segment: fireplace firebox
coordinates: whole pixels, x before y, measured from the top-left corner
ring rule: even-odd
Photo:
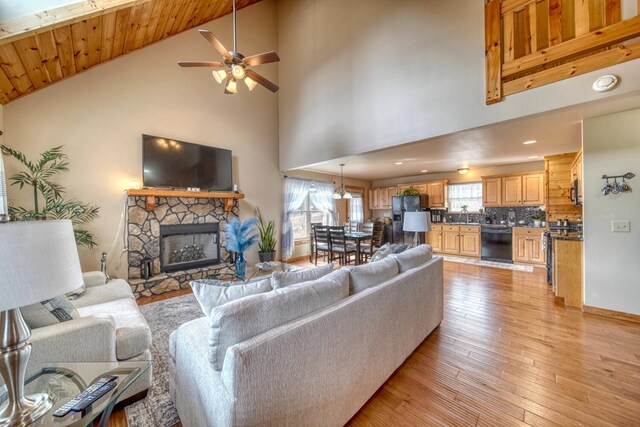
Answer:
[[[171,272],[213,265],[220,263],[220,232],[218,223],[160,225],[160,263],[162,272]]]

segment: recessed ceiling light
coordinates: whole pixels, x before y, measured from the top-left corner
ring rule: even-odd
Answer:
[[[528,145],[537,143],[539,141],[535,140],[531,140],[523,142],[524,145]]]
[[[402,162],[395,162],[395,165],[401,165],[404,163]]]
[[[536,155],[534,156],[530,156],[527,158],[532,159],[536,159],[540,157]]]
[[[619,82],[619,78],[614,75],[605,75],[597,78],[592,85],[592,89],[597,92],[606,92],[611,90],[615,88]]]
[[[429,170],[424,169],[419,172],[423,173],[427,173],[428,171]]]

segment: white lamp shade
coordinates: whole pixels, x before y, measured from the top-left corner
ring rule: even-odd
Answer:
[[[58,221],[41,221],[11,222],[0,225],[0,296],[0,312],[32,304],[56,297],[82,286],[83,279],[71,221],[67,220]]]
[[[427,212],[422,211],[420,212],[405,212],[404,217],[403,227],[403,231],[410,232],[426,232],[430,230],[430,223]]]

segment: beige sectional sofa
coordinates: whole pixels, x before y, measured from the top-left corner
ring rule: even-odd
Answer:
[[[152,360],[150,351],[151,341],[151,331],[145,319],[139,310],[129,285],[125,280],[115,279],[107,282],[104,274],[97,272],[83,274],[86,287],[86,293],[72,302],[82,317],[61,323],[33,329],[31,338],[32,350],[27,370],[27,376],[38,370],[43,363],[60,362],[88,362]],[[122,395],[120,401],[148,390],[151,384],[152,372],[151,367]]]
[[[422,245],[397,256],[357,267],[343,268],[317,280],[232,301],[213,309],[210,315],[184,324],[170,336],[170,392],[184,426],[342,426],[349,420],[428,335],[438,326],[443,317],[443,263],[441,257],[433,257],[430,246]],[[310,312],[295,319],[295,310],[304,310],[306,296],[311,301]],[[267,325],[267,330],[256,334],[256,324]]]

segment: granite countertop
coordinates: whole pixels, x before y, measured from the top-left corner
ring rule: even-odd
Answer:
[[[460,225],[475,226],[479,226],[484,225],[483,223],[471,222],[467,223],[463,222],[445,222],[447,223],[439,222],[432,222],[432,225]],[[540,228],[540,229],[545,231],[546,227],[536,227],[533,225],[522,224],[517,224],[510,227],[519,228]],[[507,224],[489,224],[492,225],[501,225],[508,226]]]
[[[560,234],[555,232],[551,234],[551,237],[556,240],[573,241],[583,241],[583,235],[579,233],[575,232],[568,233],[567,235]]]

